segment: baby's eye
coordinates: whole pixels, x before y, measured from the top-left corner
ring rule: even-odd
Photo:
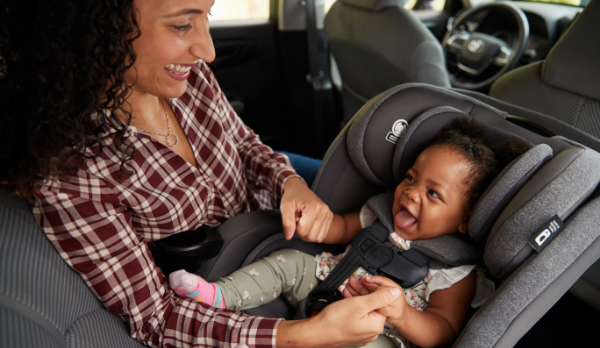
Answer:
[[[441,198],[435,191],[431,190],[429,190],[428,193],[434,197],[439,199]]]
[[[410,175],[406,175],[406,179],[410,181],[412,183],[414,183],[414,178]]]

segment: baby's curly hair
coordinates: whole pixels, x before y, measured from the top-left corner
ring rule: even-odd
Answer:
[[[463,117],[454,119],[450,124],[441,129],[428,146],[441,146],[455,149],[465,157],[471,165],[471,170],[465,182],[467,200],[466,205],[466,210],[472,210],[479,198],[501,170],[513,160],[531,148],[531,144],[518,138],[509,138],[497,143],[492,146],[488,146],[484,137],[487,131],[485,124]]]
[[[132,158],[133,150],[122,142],[131,116],[124,108],[126,98],[131,92],[131,87],[124,82],[124,73],[131,68],[136,57],[131,44],[140,34],[136,18],[137,13],[132,0],[19,0],[0,2],[0,104],[3,108],[0,117],[0,183],[6,184],[22,196],[32,196],[44,179],[57,174],[76,171],[87,158],[98,156],[103,151],[98,137],[108,129],[123,158],[121,168],[125,173],[124,164]],[[115,110],[126,117],[125,122],[115,116]]]

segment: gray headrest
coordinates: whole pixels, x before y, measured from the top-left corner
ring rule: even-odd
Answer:
[[[474,208],[473,214],[469,222],[468,229],[469,235],[477,241],[482,242],[487,238],[488,232],[496,219],[508,203],[517,193],[537,170],[552,157],[553,153],[552,148],[545,144],[541,144],[534,147],[516,159],[503,169],[482,195]]]
[[[596,36],[600,31],[600,1],[590,1],[583,11],[556,44],[549,53],[543,66],[542,75],[544,82],[552,86],[594,99],[600,100],[600,66],[598,62],[600,55],[600,41]]]
[[[394,7],[398,6],[402,7],[408,0],[338,0],[338,1],[347,5],[371,11],[378,12],[390,7]]]
[[[436,260],[449,265],[454,266],[472,264],[476,264],[479,259],[479,254],[473,245],[467,240],[459,235],[455,234],[453,235],[446,235],[430,239],[413,241],[411,245],[411,248],[431,257]],[[394,192],[387,192],[373,197],[367,201],[367,205],[377,216],[379,220],[390,232],[394,231],[393,217],[391,213],[393,202]]]
[[[503,280],[533,252],[533,248],[528,244],[528,240],[536,231],[547,223],[556,215],[564,221],[569,217],[574,210],[590,196],[600,181],[600,154],[579,144],[563,139],[571,145],[556,155],[538,170],[509,203],[496,220],[491,230],[485,246],[483,259],[488,269],[493,276]]]

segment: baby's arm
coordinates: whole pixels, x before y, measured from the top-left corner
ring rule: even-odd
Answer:
[[[387,321],[395,327],[402,336],[415,345],[422,347],[435,347],[448,342],[457,337],[461,329],[469,305],[473,297],[475,288],[475,277],[472,273],[448,289],[435,291],[431,294],[427,308],[421,312],[408,305],[405,298],[400,298],[390,305],[377,311],[387,317]],[[388,278],[376,276],[368,278],[363,276],[359,282],[351,278],[349,283],[344,292],[345,297],[361,295],[375,291],[379,286],[396,287],[401,287]]]
[[[335,213],[329,230],[323,242],[327,244],[343,244],[350,243],[361,229],[359,214],[359,211],[347,214],[341,215]]]

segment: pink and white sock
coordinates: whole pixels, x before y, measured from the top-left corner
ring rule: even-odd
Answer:
[[[179,270],[170,274],[169,279],[171,288],[180,296],[192,299],[199,302],[203,302],[214,307],[221,308],[225,308],[225,302],[222,296],[221,290],[217,284],[207,282],[202,278],[194,274],[189,273],[184,270]]]

